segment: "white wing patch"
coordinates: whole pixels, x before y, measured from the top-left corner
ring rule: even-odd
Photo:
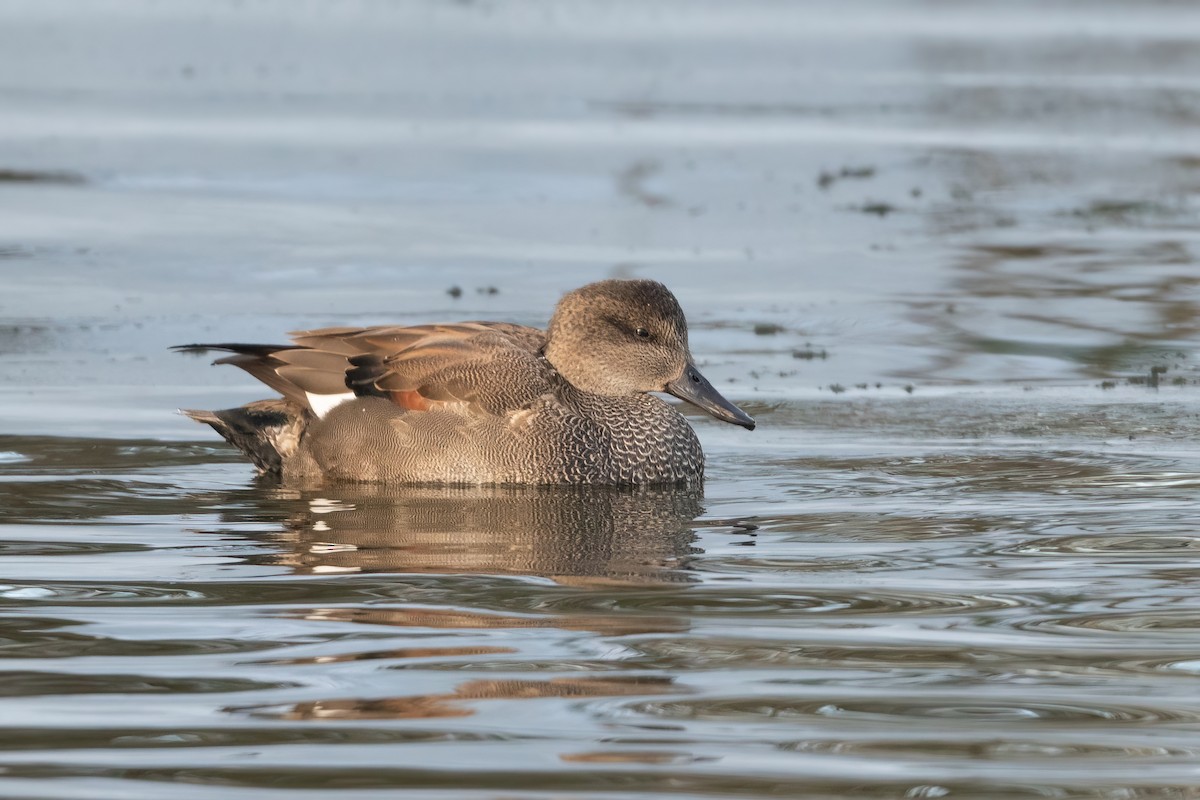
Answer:
[[[355,395],[351,392],[335,394],[318,394],[309,392],[305,392],[310,407],[314,413],[319,418],[323,418],[335,407],[346,401],[354,399]]]

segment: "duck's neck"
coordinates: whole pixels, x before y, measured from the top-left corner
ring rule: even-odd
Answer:
[[[581,392],[597,395],[606,395],[613,394],[612,387],[604,378],[601,371],[582,369],[578,367],[577,360],[561,346],[556,347],[553,339],[543,350],[543,357],[565,382]]]

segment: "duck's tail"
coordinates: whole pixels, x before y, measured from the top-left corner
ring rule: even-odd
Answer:
[[[199,422],[210,425],[225,439],[248,456],[262,473],[279,475],[283,473],[284,462],[296,454],[311,417],[307,410],[290,401],[280,398],[253,402],[241,407],[215,411],[182,409],[182,413]]]

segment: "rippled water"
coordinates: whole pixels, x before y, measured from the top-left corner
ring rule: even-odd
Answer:
[[[28,798],[405,797],[1176,798],[1200,796],[1200,404],[1195,353],[1199,344],[1200,17],[1188,4],[1145,2],[769,4],[671,3],[170,3],[112,0],[72,8],[20,0],[0,6],[0,664],[0,796]],[[173,413],[175,407],[224,407],[265,396],[245,376],[164,350],[197,339],[276,341],[285,330],[339,324],[492,318],[542,324],[561,291],[613,274],[659,277],[677,292],[693,324],[692,346],[707,375],[760,421],[754,433],[693,416],[711,463],[703,494],[668,490],[454,490],[284,486],[262,479],[208,431]]]
[[[704,498],[676,491],[391,490],[356,487],[302,491],[251,480],[225,449],[213,444],[3,436],[2,506],[1,652],[6,658],[2,764],[19,795],[149,796],[227,786],[283,793],[297,789],[510,793],[712,796],[1087,796],[1197,784],[1200,536],[1194,521],[1200,454],[1176,436],[1182,419],[1196,429],[1195,413],[1159,402],[1077,404],[1016,398],[950,396],[881,409],[868,402],[759,405],[770,446],[723,436],[711,449],[715,467]],[[813,445],[801,432],[817,420],[850,446]],[[954,413],[965,405],[997,427],[985,440]],[[1166,430],[1144,425],[1170,416]]]
[[[756,409],[771,446],[725,437],[711,448],[715,464],[706,499],[674,491],[431,491],[351,487],[309,492],[254,481],[220,445],[4,436],[2,474],[2,653],[6,657],[2,764],[18,795],[161,796],[163,780],[187,796],[208,788],[414,790],[429,795],[556,793],[788,796],[1112,795],[1117,788],[1189,787],[1196,781],[1200,548],[1194,513],[1200,456],[1177,435],[1184,409],[1159,403],[951,396],[912,402],[771,404]],[[847,443],[834,452],[804,442],[802,419]],[[1147,417],[1168,417],[1168,428],[1146,426]],[[979,422],[996,428],[980,441]]]

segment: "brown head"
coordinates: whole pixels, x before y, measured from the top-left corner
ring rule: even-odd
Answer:
[[[567,381],[585,392],[614,396],[650,392],[667,392],[701,408],[719,419],[753,429],[754,420],[719,394],[697,370],[689,353],[687,324],[676,298],[660,283],[648,280],[607,280],[587,285],[562,297],[549,326],[546,358]]]

